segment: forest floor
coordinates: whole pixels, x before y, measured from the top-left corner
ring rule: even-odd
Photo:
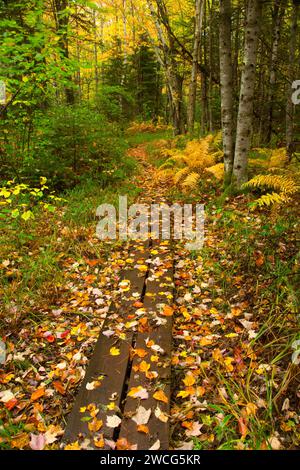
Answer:
[[[174,245],[175,272],[175,297],[172,305],[173,331],[171,402],[170,415],[162,418],[170,421],[170,448],[194,449],[294,449],[299,444],[299,398],[299,368],[291,363],[292,345],[298,332],[297,316],[295,309],[295,265],[290,261],[295,258],[297,230],[294,213],[270,222],[270,214],[249,211],[249,196],[243,195],[225,199],[220,189],[208,180],[192,198],[179,193],[159,178],[159,151],[162,141],[158,139],[134,146],[129,152],[138,162],[139,172],[120,191],[120,195],[130,191],[130,199],[144,203],[153,201],[184,202],[193,200],[206,205],[205,246],[200,252],[187,252],[181,243]],[[60,449],[65,425],[88,362],[111,304],[120,294],[120,273],[130,261],[130,243],[100,243],[95,234],[95,219],[87,224],[70,223],[66,217],[66,209],[62,208],[59,212],[39,223],[39,242],[33,238],[25,247],[8,251],[7,261],[1,263],[4,275],[9,281],[10,294],[16,291],[24,257],[44,256],[44,264],[33,268],[35,278],[44,277],[34,297],[24,296],[20,302],[8,303],[5,317],[2,321],[8,354],[4,368],[0,372],[2,410],[0,416],[0,448]],[[95,445],[100,448],[105,444],[101,435],[101,423],[94,419]],[[63,447],[73,449],[88,448],[90,443],[86,440],[82,443],[78,441]],[[129,448],[136,443],[122,441],[119,448]],[[50,270],[47,257],[52,257]]]

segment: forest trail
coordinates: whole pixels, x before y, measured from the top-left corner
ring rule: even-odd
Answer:
[[[108,449],[116,443],[117,449],[169,449],[169,423],[171,388],[172,319],[174,311],[173,299],[174,283],[174,260],[171,240],[159,240],[150,235],[147,241],[129,241],[128,256],[120,277],[119,293],[111,306],[101,332],[71,413],[64,436],[64,442],[76,442],[80,436],[90,436],[90,447]],[[148,162],[147,144],[141,144],[129,150],[128,154],[137,160],[142,172],[138,183],[142,193],[136,202],[142,204],[160,203],[165,201],[166,188],[160,184],[156,168]],[[96,434],[101,428],[101,438]]]

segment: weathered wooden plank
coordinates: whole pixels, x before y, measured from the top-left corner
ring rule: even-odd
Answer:
[[[149,353],[142,359],[137,356],[134,357],[128,388],[129,392],[134,387],[143,386],[149,393],[149,398],[141,401],[127,396],[120,433],[120,438],[124,438],[132,444],[137,444],[138,449],[148,450],[158,439],[160,443],[160,449],[169,449],[169,422],[163,422],[155,416],[155,411],[158,407],[165,415],[169,415],[170,405],[171,354],[172,344],[172,316],[159,316],[166,324],[157,325],[157,314],[160,304],[167,304],[172,305],[172,299],[169,294],[173,294],[173,263],[172,254],[168,246],[154,242],[152,249],[153,264],[146,282],[146,290],[144,302],[150,327],[150,331],[138,332],[135,348],[144,349]],[[151,409],[152,411],[148,424],[149,434],[138,432],[136,423],[132,418],[140,404],[147,410]],[[150,363],[150,370],[157,374],[157,378],[149,380],[143,372],[136,371],[142,361]],[[168,403],[160,402],[153,398],[153,393],[162,389],[168,400]],[[146,345],[151,340],[163,350],[163,354],[157,353]],[[159,362],[151,362],[151,355],[159,355]],[[162,265],[157,259],[161,259]]]
[[[116,414],[116,410],[120,409],[122,405],[122,395],[125,383],[134,333],[133,331],[126,330],[124,339],[119,339],[114,336],[108,337],[102,333],[109,329],[114,330],[120,318],[126,321],[128,316],[133,314],[136,309],[133,305],[138,298],[132,298],[132,293],[139,293],[142,300],[144,285],[148,272],[137,270],[137,265],[145,263],[149,256],[149,242],[133,244],[131,251],[132,263],[122,273],[121,279],[130,281],[130,291],[122,293],[121,297],[111,308],[105,321],[84,378],[75,401],[73,408],[69,416],[64,436],[64,442],[75,442],[79,436],[89,438],[91,447],[93,447],[93,434],[89,430],[87,421],[81,421],[84,417],[89,416],[89,412],[83,413],[79,410],[93,404],[99,409],[97,420],[103,420],[103,426],[100,431],[106,439],[112,439],[114,435],[114,429],[106,426],[107,416]],[[86,384],[96,380],[102,375],[101,386],[93,390],[87,390]],[[114,346],[120,350],[119,356],[111,356],[110,349]],[[106,406],[113,401],[115,405],[115,410],[107,410]]]

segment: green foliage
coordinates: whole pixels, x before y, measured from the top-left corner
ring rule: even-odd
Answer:
[[[29,182],[38,182],[41,175],[46,176],[51,187],[57,189],[63,189],[72,187],[86,177],[93,176],[103,188],[112,181],[118,181],[124,178],[134,167],[134,162],[125,155],[127,145],[116,125],[107,122],[106,118],[91,106],[61,106],[51,108],[43,113],[37,109],[28,123],[28,119],[20,121],[15,119],[15,127],[12,126],[12,121],[8,119],[0,123],[4,131],[2,135],[0,156],[2,165],[2,178],[10,179],[16,176]]]

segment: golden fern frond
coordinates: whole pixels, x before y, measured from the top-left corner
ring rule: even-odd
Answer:
[[[211,173],[216,179],[220,181],[224,179],[224,165],[223,163],[219,163],[217,164],[212,166],[205,169],[205,171]]]
[[[186,163],[186,157],[182,154],[178,154],[171,156],[169,159],[160,166],[160,169],[169,168],[174,166],[177,164],[181,164]]]
[[[200,174],[195,172],[192,172],[185,178],[181,185],[181,186],[187,190],[196,188],[199,182],[200,178]]]
[[[291,199],[290,197],[285,194],[287,193],[281,193],[271,192],[273,193],[268,193],[262,196],[254,202],[253,207],[259,206],[260,207],[265,206],[269,206],[268,207],[276,203],[279,204],[285,203],[290,201]]]
[[[293,194],[297,192],[299,188],[295,182],[291,177],[280,175],[267,174],[265,175],[258,175],[253,178],[242,186],[245,188],[256,188],[261,189],[268,188],[276,190],[286,194]]]
[[[173,169],[169,169],[171,168],[167,169],[159,170],[157,172],[157,178],[159,182],[167,182],[173,180]]]
[[[188,166],[177,171],[175,175],[174,176],[174,183],[177,184],[190,173],[190,170]]]

